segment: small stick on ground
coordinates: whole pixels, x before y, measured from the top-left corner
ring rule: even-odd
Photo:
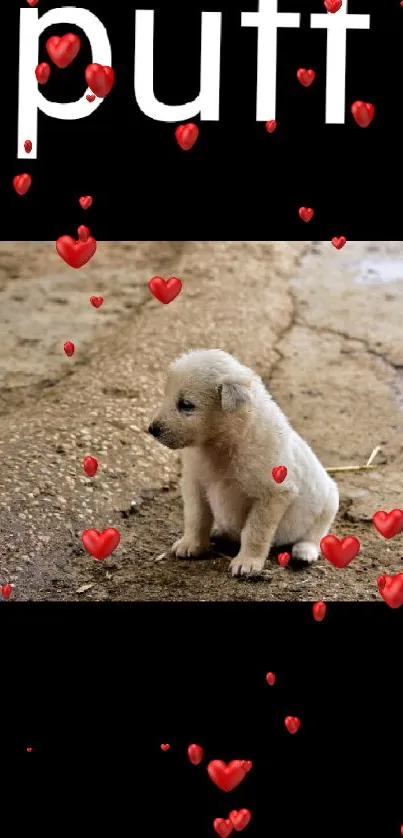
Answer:
[[[372,465],[373,461],[381,449],[381,446],[377,446],[372,452],[366,464],[359,466],[343,466],[327,468],[326,471],[330,473],[353,472],[370,470],[377,469],[377,466]]]

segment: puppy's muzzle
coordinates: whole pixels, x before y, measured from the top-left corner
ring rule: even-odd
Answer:
[[[157,438],[161,437],[163,430],[162,426],[156,422],[154,422],[149,425],[148,431],[151,435]]]

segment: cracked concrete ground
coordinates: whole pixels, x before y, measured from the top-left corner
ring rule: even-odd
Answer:
[[[100,242],[96,256],[85,268],[75,272],[59,260],[52,243],[0,243],[0,582],[13,584],[13,599],[28,600],[191,600],[378,599],[376,576],[403,571],[402,536],[386,542],[370,523],[375,510],[402,507],[403,413],[403,343],[400,330],[403,317],[403,242],[350,242],[339,252],[328,242]],[[364,463],[377,444],[383,446],[373,471],[337,474],[342,503],[333,531],[337,536],[356,535],[362,543],[360,554],[345,571],[336,570],[322,558],[314,566],[281,568],[271,556],[262,581],[232,580],[228,573],[230,545],[216,543],[207,559],[181,562],[165,554],[182,528],[178,455],[156,444],[145,431],[162,395],[167,363],[185,348],[219,346],[233,353],[259,373],[301,436],[306,437],[326,467]],[[80,533],[91,526],[99,530],[114,525],[121,532],[121,545],[104,563],[92,559],[82,548]],[[146,282],[153,274],[178,275],[185,283],[181,295],[167,307],[151,298]],[[82,460],[87,452],[99,458],[99,474],[92,480],[83,475]],[[63,341],[74,340],[77,349],[72,359],[63,356]],[[88,302],[90,294],[105,296],[104,307],[95,311]]]

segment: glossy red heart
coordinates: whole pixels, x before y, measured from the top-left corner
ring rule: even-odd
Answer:
[[[175,136],[178,144],[182,149],[186,151],[191,149],[197,141],[199,134],[199,129],[197,125],[193,123],[188,123],[183,125],[178,126],[175,131]]]
[[[341,8],[342,4],[342,0],[324,0],[324,5],[328,12],[333,13],[335,13]]]
[[[26,173],[18,175],[13,178],[13,184],[14,188],[18,195],[22,196],[27,193],[32,183],[32,179],[30,175]]]
[[[92,529],[86,530],[82,535],[82,541],[85,548],[88,552],[98,560],[102,560],[106,558],[114,552],[120,543],[120,534],[115,528],[109,528],[101,532]]]
[[[170,744],[161,744],[161,746],[160,746],[162,751],[167,752],[170,748]]]
[[[290,554],[286,552],[284,552],[277,555],[278,562],[282,567],[286,567],[289,563],[291,558]]]
[[[91,296],[90,298],[90,302],[93,307],[98,308],[103,304],[104,300],[104,298],[102,297]]]
[[[66,341],[63,348],[66,355],[69,357],[73,356],[73,355],[75,351],[75,347],[74,343],[70,341]]]
[[[187,752],[190,762],[194,765],[199,765],[203,758],[203,748],[196,744],[191,744],[188,748]]]
[[[270,672],[269,671],[266,675],[266,682],[271,686],[273,686],[276,680],[276,677],[274,673]]]
[[[164,304],[167,304],[174,300],[179,294],[182,288],[182,281],[176,277],[172,277],[166,280],[159,276],[155,276],[148,283],[150,290],[154,297]]]
[[[359,126],[364,128],[369,126],[374,118],[375,110],[374,105],[360,101],[355,101],[351,107],[351,111],[353,116],[355,120]]]
[[[84,470],[88,477],[93,477],[97,473],[98,467],[98,463],[97,459],[89,455],[85,455],[83,462]]]
[[[89,239],[90,231],[88,227],[84,225],[80,225],[77,231],[79,240],[85,242]]]
[[[312,84],[315,78],[315,71],[312,69],[308,69],[300,68],[297,72],[297,77],[300,82],[303,86],[308,87]]]
[[[6,584],[1,587],[1,594],[3,599],[9,599],[11,595],[12,591],[11,585],[7,584]]]
[[[81,47],[81,40],[77,35],[70,33],[60,37],[56,36],[50,37],[46,43],[46,51],[53,62],[58,68],[63,69],[70,65],[76,57]]]
[[[91,102],[95,101],[96,97],[94,94],[86,94],[86,98],[88,102],[93,103]]]
[[[340,540],[334,535],[328,535],[321,540],[320,545],[321,550],[326,559],[337,568],[345,568],[357,555],[360,549],[360,543],[358,539],[354,537],[346,537]]]
[[[48,80],[50,75],[51,69],[47,62],[44,62],[36,66],[35,74],[38,84],[45,84]]]
[[[251,813],[248,809],[244,809],[231,811],[229,815],[229,819],[231,823],[235,830],[239,832],[243,830],[249,823],[251,819]]]
[[[403,605],[403,573],[399,573],[393,576],[385,575],[378,577],[377,583],[379,592],[384,600],[391,608],[396,609]]]
[[[298,732],[301,723],[299,718],[297,717],[287,716],[285,719],[285,725],[287,729],[290,734],[294,734]]]
[[[326,604],[322,601],[317,601],[319,602],[314,603],[312,610],[314,619],[318,622],[322,622],[326,615],[327,608]]]
[[[56,249],[60,257],[71,267],[77,269],[85,265],[92,257],[96,253],[97,243],[94,238],[90,236],[86,241],[75,241],[71,236],[61,236],[56,243]]]
[[[222,838],[226,838],[230,835],[233,830],[233,826],[230,820],[221,818],[216,818],[213,823],[213,826],[218,835]]]
[[[374,525],[380,534],[386,538],[389,539],[403,531],[403,510],[399,509],[394,509],[389,512],[381,511],[377,511],[373,516],[372,520]]]
[[[32,143],[29,139],[24,142],[24,149],[26,153],[30,153],[32,150]]]
[[[104,98],[111,90],[114,84],[115,78],[115,72],[111,67],[98,64],[89,64],[85,71],[85,78],[88,86],[97,97]]]
[[[312,208],[301,207],[298,212],[300,217],[303,221],[308,222],[313,218],[314,214],[314,209]]]
[[[281,484],[285,479],[287,475],[287,467],[280,465],[281,466],[274,467],[272,470],[272,476],[275,482],[279,484]]]
[[[333,237],[332,239],[332,243],[335,248],[339,250],[343,248],[345,246],[346,242],[347,241],[345,237],[341,236],[342,237]]]
[[[265,124],[266,130],[269,132],[267,133],[272,133],[276,130],[277,126],[277,124],[276,120],[270,120]]]
[[[39,0],[27,0],[28,5],[32,7],[36,6],[38,4]]]
[[[82,209],[86,210],[92,205],[93,201],[93,200],[92,196],[87,195],[89,196],[83,196],[79,198],[79,202]]]
[[[227,766],[222,760],[213,760],[208,764],[207,769],[210,778],[221,790],[229,792],[239,785],[245,777],[247,770],[245,767],[245,761],[239,760],[233,760]]]

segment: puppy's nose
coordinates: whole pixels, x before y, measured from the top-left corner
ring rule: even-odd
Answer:
[[[148,432],[156,438],[158,438],[162,433],[162,426],[157,423],[151,423],[148,429]]]

